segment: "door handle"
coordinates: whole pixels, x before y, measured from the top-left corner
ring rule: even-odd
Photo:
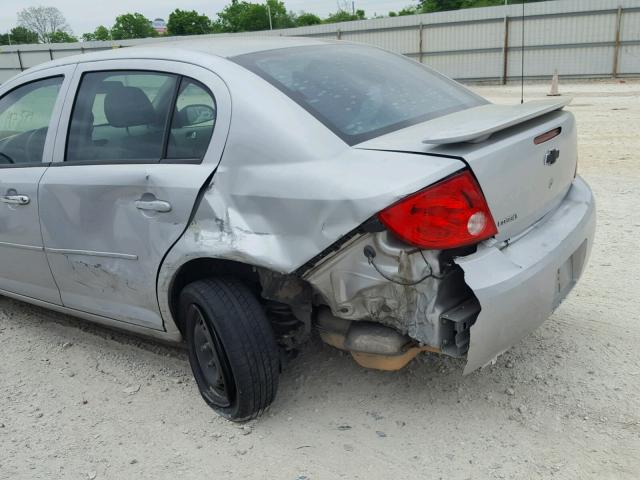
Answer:
[[[165,201],[159,200],[148,200],[150,201],[142,200],[136,200],[135,203],[136,208],[140,210],[160,212],[161,213],[166,213],[171,211],[172,207],[170,203]]]
[[[0,197],[0,202],[13,205],[26,205],[30,203],[30,198],[26,195],[5,195]]]

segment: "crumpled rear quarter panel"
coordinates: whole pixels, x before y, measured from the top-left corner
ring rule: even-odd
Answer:
[[[159,300],[164,319],[171,319],[168,292],[173,277],[181,265],[194,258],[205,257],[230,259],[282,273],[293,272],[388,205],[463,168],[464,163],[454,158],[368,150],[351,148],[305,111],[272,86],[252,75],[243,75],[229,85],[232,95],[232,122],[223,157],[210,185],[206,189],[191,223],[181,238],[169,252],[161,268],[158,283]]]

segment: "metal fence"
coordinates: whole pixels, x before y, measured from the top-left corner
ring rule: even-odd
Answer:
[[[523,27],[524,31],[524,74],[526,78],[543,78],[552,75],[555,70],[563,77],[595,77],[640,75],[640,0],[556,0],[526,4],[524,19],[520,5],[479,8],[399,17],[393,17],[270,31],[235,34],[204,35],[213,41],[222,36],[236,35],[267,36],[273,35],[330,38],[372,44],[403,54],[429,65],[454,78],[465,81],[507,81],[521,75]],[[86,42],[69,44],[0,46],[0,82],[27,68],[56,58],[93,51],[178,39],[186,37],[162,38],[108,42]]]

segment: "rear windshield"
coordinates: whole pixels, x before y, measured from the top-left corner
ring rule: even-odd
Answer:
[[[456,83],[410,59],[374,48],[355,45],[324,45],[320,46],[286,48],[236,56],[232,60],[260,76],[278,88],[313,115],[347,143],[353,145],[395,130],[441,116],[485,103],[482,99]]]

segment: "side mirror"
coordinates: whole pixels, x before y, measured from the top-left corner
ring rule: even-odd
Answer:
[[[202,104],[195,104],[193,105],[188,105],[179,111],[180,124],[183,126],[193,126],[211,121],[215,119],[215,110],[210,106]]]

